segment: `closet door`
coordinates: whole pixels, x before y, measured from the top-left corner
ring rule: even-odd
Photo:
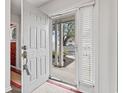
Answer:
[[[93,33],[93,11],[94,7],[92,6],[85,6],[87,7],[80,8],[78,14],[78,87],[82,92],[87,93],[94,93],[95,81],[95,48],[94,44],[95,45]]]

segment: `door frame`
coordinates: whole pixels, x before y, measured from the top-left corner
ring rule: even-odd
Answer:
[[[22,47],[21,47],[23,44],[23,39],[22,41],[23,37],[23,16],[22,15],[24,15],[23,12],[23,0],[21,0],[21,39],[20,38],[21,42],[21,45],[20,43],[21,52],[20,50],[21,54],[21,74],[22,72],[21,78],[21,82],[22,88],[21,89],[21,93],[24,93],[24,82],[23,79],[24,81],[23,77],[24,73],[23,72],[23,63],[24,61],[22,55],[23,51],[22,53]]]
[[[77,25],[78,24],[78,19],[77,19],[78,17],[77,17],[77,13],[78,12],[77,9],[70,10],[62,13],[61,15],[60,14],[54,15],[54,16],[51,16],[51,21],[50,21],[50,36],[49,37],[50,37],[50,46],[51,46],[51,48],[50,48],[50,66],[49,66],[50,67],[49,69],[50,69],[49,73],[50,72],[49,78],[51,78],[51,69],[52,69],[52,20],[61,18],[61,17],[65,17],[70,15],[74,15],[75,18],[75,43],[76,43],[76,49],[75,50],[76,52],[75,52],[75,56],[76,58],[75,59],[76,62],[75,62],[76,64],[75,64],[75,77],[76,77],[76,84],[75,85],[72,85],[71,83],[70,85],[77,87],[78,84],[78,57],[77,54],[78,54],[78,51],[77,51],[77,41],[78,41],[78,27],[77,26],[79,26]],[[63,82],[64,84],[65,82]],[[69,83],[68,84],[69,84]]]
[[[16,22],[11,20],[11,23],[10,24],[14,24],[15,25],[17,30],[16,30],[16,40],[15,41],[11,41],[11,39],[10,39],[10,44],[11,42],[16,42],[16,60],[15,61],[16,61],[16,65],[15,65],[16,68],[17,69],[21,71],[21,67],[20,66],[22,65],[20,64],[21,60],[20,60],[21,57],[19,52],[20,52],[20,38],[19,38],[19,33],[22,30],[20,29],[21,28],[21,24],[19,25],[19,23],[17,23]],[[13,34],[10,32],[10,35]],[[10,48],[11,48],[11,45],[10,45]],[[10,14],[12,14],[11,12]],[[11,56],[11,54],[10,55]],[[11,15],[10,16],[11,16]],[[21,16],[20,16],[21,17]],[[21,19],[21,18],[20,19]],[[21,21],[21,20],[20,20]],[[11,62],[10,63],[11,63]],[[10,65],[11,65],[11,64]]]
[[[79,20],[78,22],[79,14],[79,9],[83,7],[86,7],[92,5],[94,6],[93,13],[93,22],[94,20],[93,26],[93,30],[94,34],[92,34],[96,36],[95,39],[96,43],[95,41],[96,45],[95,44],[96,52],[96,56],[95,69],[95,73],[96,71],[95,76],[95,87],[96,85],[95,90],[96,91],[94,92],[99,93],[99,81],[100,83],[99,76],[99,32],[100,34],[99,29],[99,17],[98,19],[99,13],[99,6],[98,2],[99,4],[98,0],[95,2],[94,0],[91,2],[89,2],[81,5],[81,6],[73,8],[74,9],[70,9],[63,11],[61,11],[55,14],[56,15],[51,15],[51,20],[59,17],[66,16],[70,14],[74,14],[75,16],[75,25],[76,23],[75,28],[77,33],[76,34],[76,39],[75,37],[76,41],[76,46],[78,46],[77,41],[78,43],[78,39],[79,25]],[[76,54],[77,52],[76,57],[76,85],[75,87],[79,89],[79,81],[78,64],[79,66],[78,59],[78,49],[76,49]],[[50,67],[49,65],[50,69],[50,74],[51,74],[52,58],[52,49],[50,49]],[[50,42],[51,47],[52,45],[52,41],[51,43],[52,37],[51,38],[52,34],[52,27],[50,27],[50,39],[51,37]],[[50,24],[51,26],[52,24],[52,20]]]

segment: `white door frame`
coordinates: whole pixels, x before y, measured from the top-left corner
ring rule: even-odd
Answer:
[[[70,15],[74,15],[75,17],[75,36],[76,48],[77,48],[78,35],[77,37],[78,33],[77,20],[77,9],[72,9],[74,10],[70,10],[66,12],[62,12],[64,13],[61,15],[55,15],[51,17],[51,21],[50,26],[51,24],[50,31],[50,39],[51,37],[50,42],[50,46],[52,47],[52,20],[62,18],[60,17],[65,17]],[[76,63],[75,68],[76,72],[75,74],[76,80],[76,84],[73,86],[77,86],[78,84],[78,61],[77,54],[77,49],[74,50],[76,51],[75,53],[76,57],[75,55],[76,59],[75,58]],[[50,58],[51,56],[50,63],[50,67],[49,65],[50,69],[50,78],[51,76],[52,62],[52,48],[50,50]]]
[[[11,80],[11,61],[10,57],[11,57],[10,51],[11,45],[10,46],[11,40],[10,34],[12,33],[10,33],[11,29],[10,28],[10,24],[12,23],[16,24],[17,28],[16,36],[16,66],[15,67],[20,70],[19,65],[20,60],[19,63],[17,60],[19,60],[20,55],[19,57],[19,52],[17,52],[17,51],[20,47],[21,46],[17,45],[17,41],[19,44],[19,36],[18,38],[19,33],[20,25],[14,21],[11,20],[11,13],[12,15],[11,10],[11,0],[5,0],[6,11],[6,15],[5,18],[6,16],[5,21],[6,21],[5,28],[6,32],[5,30],[6,41],[5,39],[6,46],[5,44],[6,48],[5,46],[6,50],[5,48],[6,52],[5,50],[6,55],[5,53],[6,57],[5,55],[6,59],[5,57],[6,60],[5,61],[6,65],[5,63],[6,69],[5,67],[6,71],[6,79],[5,77],[6,81],[5,90],[7,92],[11,90],[12,89],[11,86],[10,82]]]
[[[7,92],[11,90],[12,89],[10,83],[10,76],[11,78],[10,69],[10,14],[11,10],[10,12],[11,7],[11,3],[10,0],[5,0],[5,14],[6,12],[5,19],[5,69],[6,73],[5,74],[5,92]]]
[[[82,6],[71,9],[65,10],[67,11],[62,11],[58,13],[55,13],[57,14],[51,16],[51,19],[54,19],[69,15],[70,14],[74,14],[75,16],[75,22],[76,26],[75,24],[76,32],[78,32],[74,34],[76,34],[76,39],[75,37],[76,41],[76,48],[78,44],[77,43],[78,39],[78,35],[79,27],[78,28],[79,22],[78,20],[79,16],[79,9],[82,7],[84,7],[92,5],[94,6],[93,18],[94,20],[94,24],[92,24],[96,26],[93,27],[93,31],[95,35],[96,33],[95,37],[96,35],[95,41],[96,39],[96,46],[95,46],[97,50],[99,46],[99,44],[98,46],[99,42],[99,41],[98,37],[99,38],[98,34],[99,36],[98,32],[99,34],[98,30],[99,32],[98,25],[99,27],[98,19],[99,21],[98,16],[98,11],[99,13],[98,8],[98,4],[96,5],[94,7],[95,2],[94,1],[93,2],[89,2],[82,5]],[[98,88],[99,82],[99,75],[98,77],[99,71],[98,73],[99,69],[98,66],[99,66],[98,62],[99,54],[98,52],[100,51],[96,50],[96,57],[95,70],[96,74],[95,72],[95,83],[96,81],[95,86],[96,86],[95,88],[95,92],[98,93],[100,92],[98,92],[99,90],[98,91],[99,86]],[[76,85],[78,86],[76,86],[78,89],[79,79],[78,75],[79,77],[78,72],[78,54],[76,54]],[[52,59],[52,49],[51,47],[50,52],[51,56],[49,57],[51,57],[50,62],[50,75],[51,73]],[[50,38],[51,38],[52,34],[52,27],[50,30]],[[50,39],[50,45],[52,46],[52,41],[51,41],[52,39]],[[52,20],[50,24],[52,25]],[[77,49],[76,52],[77,53],[78,53]],[[98,1],[96,2],[98,3]]]
[[[20,38],[19,37],[20,34],[19,33],[21,29],[20,28],[21,28],[20,26],[22,25],[19,25],[20,24],[14,21],[11,21],[10,25],[12,23],[13,24],[16,26],[16,40],[15,41],[11,41],[11,39],[10,39],[10,44],[11,42],[16,42],[16,64],[15,67],[16,69],[21,70],[21,68],[20,68],[20,63],[21,61],[20,61],[20,58],[21,57],[19,52],[20,52],[20,45],[19,44],[20,44]],[[10,37],[12,33],[10,32]],[[11,48],[11,45],[10,45],[10,48]],[[11,62],[10,62],[10,65],[11,65]],[[11,57],[11,54],[10,54]],[[12,16],[10,15],[10,16]],[[11,13],[12,14],[12,13]],[[21,21],[21,20],[20,20]],[[11,60],[10,60],[11,61]],[[13,67],[14,67],[14,66]]]

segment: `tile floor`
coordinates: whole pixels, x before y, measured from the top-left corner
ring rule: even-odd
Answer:
[[[55,84],[54,84],[47,82],[45,83],[32,92],[33,93],[82,93],[80,92],[76,92],[62,87]],[[13,90],[9,92],[6,93],[21,93],[21,89],[16,88],[13,86],[12,88]],[[75,90],[77,88],[75,88],[71,86],[70,88]],[[67,84],[66,86],[68,86]],[[64,85],[64,84],[63,83],[63,85]]]
[[[12,90],[6,93],[21,93],[21,89],[17,88],[13,86],[12,85]]]
[[[46,83],[42,85],[31,93],[76,93],[78,92],[74,92],[70,90],[63,88],[59,86],[57,86],[53,84],[46,82]]]
[[[16,84],[21,85],[21,75],[13,71],[11,71],[11,81],[15,82]],[[6,93],[21,93],[21,89],[16,87],[13,85],[12,86],[12,82],[11,84],[12,90]]]

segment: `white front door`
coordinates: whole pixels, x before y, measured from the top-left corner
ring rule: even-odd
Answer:
[[[37,8],[34,7],[25,0],[22,0],[22,16],[21,14],[22,20],[21,19],[22,25],[22,32],[21,37],[22,55],[23,53],[22,62],[22,67],[23,65],[22,72],[22,90],[23,92],[21,93],[30,93],[42,84],[48,80],[49,74],[49,17],[43,13]]]

